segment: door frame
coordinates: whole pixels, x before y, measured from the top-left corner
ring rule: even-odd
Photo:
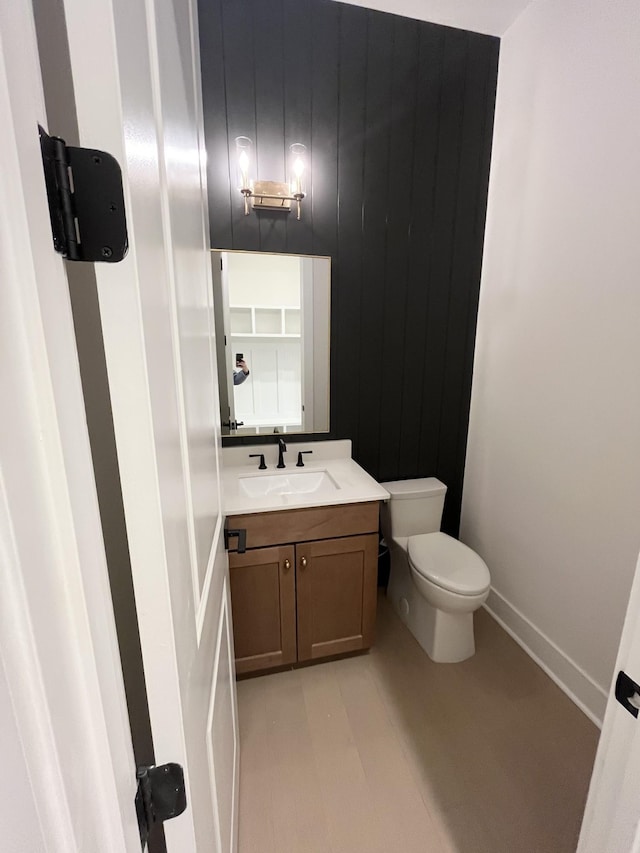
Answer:
[[[38,823],[46,845],[72,853],[140,850],[134,800],[136,788],[135,769],[87,428],[66,275],[62,259],[53,251],[37,127],[46,120],[32,10],[28,0],[0,3],[0,112],[5,116],[3,166],[0,175],[0,242],[2,389],[5,413],[0,430],[0,580],[1,584],[0,653],[37,813],[28,817]]]
[[[68,282],[83,393],[105,549],[136,766],[156,764],[149,714],[127,535],[108,381],[94,264],[65,262],[64,267]],[[79,144],[76,110],[64,10],[62,5],[43,0],[33,0],[33,10],[45,105],[49,122],[48,133],[62,135],[69,146]],[[149,849],[158,853],[165,851],[163,823],[156,823],[150,836]]]
[[[640,772],[639,764],[640,754],[640,718],[636,719],[615,698],[615,685],[618,672],[624,670],[634,679],[639,679],[638,663],[640,659],[640,556],[636,568],[615,665],[582,824],[577,853],[637,853],[640,849],[640,802],[637,795]]]

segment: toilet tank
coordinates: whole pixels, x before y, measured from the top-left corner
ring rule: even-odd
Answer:
[[[390,494],[390,500],[383,505],[381,516],[383,534],[388,543],[392,538],[407,537],[424,533],[438,532],[440,529],[445,496],[447,487],[435,477],[381,483]]]

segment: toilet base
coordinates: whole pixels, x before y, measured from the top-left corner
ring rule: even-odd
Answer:
[[[456,663],[467,659],[475,654],[473,612],[451,613],[438,609],[429,604],[416,588],[411,576],[405,552],[396,546],[391,548],[391,568],[387,596],[395,611],[411,632],[425,652],[436,663]]]
[[[453,614],[438,610],[432,607],[423,598],[425,612],[421,621],[411,630],[421,646],[435,663],[457,663],[472,657],[475,653],[474,629],[473,624],[473,613]]]

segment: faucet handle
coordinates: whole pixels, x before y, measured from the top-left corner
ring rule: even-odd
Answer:
[[[303,454],[311,454],[314,452],[310,450],[306,450],[308,451],[299,451],[298,454],[298,460],[296,464],[296,467],[304,467]]]
[[[260,454],[256,453],[257,454],[249,454],[249,458],[255,458],[259,457],[260,459],[259,470],[266,470],[267,467],[265,463],[265,458],[264,454]]]

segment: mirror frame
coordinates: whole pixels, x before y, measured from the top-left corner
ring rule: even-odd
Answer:
[[[329,270],[329,296],[328,373],[329,379],[328,398],[327,402],[329,419],[328,430],[320,432],[277,432],[242,435],[223,435],[221,430],[222,447],[270,444],[283,437],[292,442],[309,442],[334,440],[333,419],[332,345],[333,281],[332,273],[335,260],[332,255],[320,255],[303,253],[262,251],[258,249],[237,249],[214,247],[209,250],[213,259],[214,253],[241,254],[254,254],[328,260],[330,265]],[[212,277],[212,291],[214,286],[214,281]],[[220,407],[218,402],[218,411]]]

